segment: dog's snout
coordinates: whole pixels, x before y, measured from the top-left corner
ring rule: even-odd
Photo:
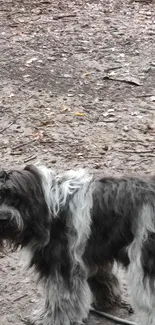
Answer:
[[[10,221],[11,217],[11,213],[9,213],[9,211],[0,210],[0,223],[4,223],[5,222]]]
[[[8,217],[7,219],[7,216],[0,216],[0,222],[3,221],[1,222],[6,221],[7,221]]]

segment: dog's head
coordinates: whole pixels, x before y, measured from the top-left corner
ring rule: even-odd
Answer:
[[[49,214],[49,209],[47,205],[43,189],[42,178],[37,167],[32,165],[20,170],[13,170],[8,172],[4,171],[0,172],[0,249],[3,249],[4,240],[5,241],[12,245],[15,249],[19,246],[23,247],[31,244],[35,246],[42,247],[46,245],[49,240],[49,233],[50,229],[49,225],[50,221]]]

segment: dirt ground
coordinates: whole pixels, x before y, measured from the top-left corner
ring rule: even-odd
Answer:
[[[71,168],[78,166],[86,166],[98,171],[110,174],[135,173],[154,173],[155,163],[154,155],[155,143],[155,32],[155,3],[150,1],[114,0],[59,0],[40,1],[32,0],[0,0],[0,159],[2,168],[10,168],[40,161],[56,169]],[[22,270],[19,261],[19,254],[15,253],[6,257],[0,255],[0,325],[24,325],[25,317],[30,315],[41,295],[40,287],[36,288],[35,278],[29,276],[27,272]],[[111,322],[93,316],[89,319],[89,324],[113,325]],[[127,310],[120,309],[118,315],[129,318]]]

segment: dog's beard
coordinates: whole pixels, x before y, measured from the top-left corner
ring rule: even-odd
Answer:
[[[33,242],[37,248],[43,246],[47,243],[49,236],[49,210],[46,201],[44,197],[44,193],[42,185],[42,180],[41,176],[38,171],[38,169],[33,166],[19,171],[14,170],[10,172],[6,172],[4,176],[0,176],[0,248],[4,247],[3,242],[6,241],[8,245],[16,249],[18,246],[25,247]]]
[[[0,249],[3,250],[8,247],[12,249],[10,250],[16,250],[20,243],[20,238],[24,227],[22,218],[19,211],[17,209],[10,207],[5,206],[7,205],[2,205],[0,209]]]

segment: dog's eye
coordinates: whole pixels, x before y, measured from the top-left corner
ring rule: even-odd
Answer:
[[[2,188],[0,191],[0,203],[4,202],[6,200],[7,196],[7,191],[6,190]]]
[[[0,193],[0,204],[4,199],[4,197],[2,193]]]
[[[15,206],[16,208],[20,205],[20,201],[19,197],[15,197],[13,201],[14,208]]]
[[[7,172],[6,172],[2,170],[1,172],[0,170],[0,180],[4,181],[5,179],[6,181],[7,176]]]

